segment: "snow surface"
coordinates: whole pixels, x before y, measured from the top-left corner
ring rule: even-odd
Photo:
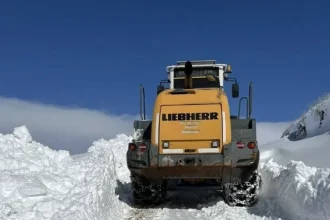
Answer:
[[[24,220],[35,219],[107,219],[120,219],[128,209],[126,204],[119,201],[116,195],[116,182],[119,177],[123,180],[128,178],[126,174],[123,178],[121,171],[117,176],[117,172],[123,165],[124,147],[129,140],[127,136],[119,135],[114,139],[109,141],[101,140],[96,141],[89,149],[87,153],[71,157],[67,151],[56,151],[31,140],[27,127],[23,126],[15,129],[14,134],[0,135],[0,219],[20,219]]]
[[[133,137],[120,134],[113,139],[107,140],[102,139],[95,141],[86,153],[71,156],[68,151],[57,151],[34,141],[29,132],[27,127],[23,126],[15,128],[12,134],[0,135],[0,219],[20,219],[29,220],[35,219],[72,220],[89,219],[96,220],[115,219],[157,219],[161,220],[186,219],[288,219],[318,220],[330,219],[330,163],[328,157],[330,153],[330,122],[327,116],[323,119],[320,129],[320,119],[316,114],[319,109],[326,111],[330,108],[330,99],[328,95],[302,117],[292,123],[284,133],[275,140],[273,136],[268,142],[260,129],[257,136],[262,136],[260,171],[263,179],[263,186],[259,203],[253,207],[229,207],[215,190],[196,189],[189,191],[171,192],[164,204],[152,207],[138,207],[133,204],[130,188],[129,172],[126,166],[126,154],[127,144]],[[303,120],[308,135],[296,137],[297,125]],[[272,134],[272,124],[268,124],[266,134]]]

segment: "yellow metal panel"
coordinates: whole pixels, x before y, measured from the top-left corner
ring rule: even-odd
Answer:
[[[221,116],[222,118],[221,108],[220,104],[210,104],[208,105],[187,105],[165,106],[161,106],[160,123],[160,140],[209,140],[213,139],[220,138],[222,133],[222,128],[221,130],[222,123]],[[183,119],[182,122],[178,120]],[[184,120],[189,119],[191,120]]]
[[[178,140],[186,136],[188,136],[181,133],[182,127],[183,125],[178,121],[167,123],[163,123],[161,120],[161,111],[172,113],[183,113],[189,109],[189,112],[201,111],[210,112],[215,109],[220,110],[220,103],[222,108],[222,114],[218,117],[222,119],[221,126],[219,126],[220,121],[207,122],[200,125],[204,129],[212,133],[195,133],[189,140],[194,140],[211,138],[212,134],[219,132],[225,133],[225,138],[221,136],[221,140],[225,140],[224,144],[231,143],[231,134],[230,111],[226,94],[222,91],[218,89],[190,89],[190,94],[170,94],[170,92],[174,90],[167,89],[158,95],[155,101],[153,113],[152,133],[151,137],[152,145],[157,146],[161,146],[160,137],[163,139],[169,138]],[[175,137],[170,135],[175,132],[180,132]],[[197,105],[192,108],[191,106],[186,108],[185,105]],[[210,126],[212,128],[206,128]]]
[[[169,149],[190,149],[211,148],[211,140],[219,140],[220,147],[222,143],[222,113],[220,104],[209,104],[207,105],[187,105],[165,106],[161,106],[160,122],[159,139],[160,143],[159,147],[160,153],[163,153],[162,146],[163,141],[169,141],[170,144]],[[198,151],[194,152],[198,154]],[[221,153],[222,148],[220,148]]]

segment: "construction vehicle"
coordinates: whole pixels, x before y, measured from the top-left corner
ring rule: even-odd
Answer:
[[[222,191],[225,202],[232,206],[239,205],[249,206],[255,204],[258,200],[258,194],[261,184],[261,177],[258,171],[259,159],[259,152],[256,133],[256,119],[251,118],[252,106],[252,81],[249,86],[249,98],[243,97],[239,100],[238,115],[230,115],[229,101],[224,89],[224,81],[232,81],[232,98],[239,98],[239,85],[236,78],[230,77],[232,73],[231,65],[217,63],[213,60],[203,60],[201,61],[179,61],[176,65],[166,66],[168,78],[161,81],[157,88],[157,96],[154,104],[152,120],[147,120],[145,116],[145,93],[143,85],[140,85],[140,106],[141,120],[134,120],[134,139],[128,144],[127,159],[127,166],[131,173],[131,185],[135,202],[139,204],[145,204],[149,202],[158,203],[166,198],[168,190],[176,188],[173,184],[199,180],[206,180],[215,181]],[[244,119],[240,117],[241,104],[242,100],[246,100],[246,115]],[[168,83],[169,87],[165,89],[164,83]]]

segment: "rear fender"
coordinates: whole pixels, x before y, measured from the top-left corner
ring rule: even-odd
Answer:
[[[230,175],[223,175],[223,183],[247,181],[250,177],[253,172],[258,169],[259,162],[260,158],[260,153],[256,136],[256,119],[231,119],[232,131],[232,142],[224,146],[224,168],[223,173],[230,173]],[[249,142],[254,142],[257,146],[253,149],[249,149],[247,146]],[[237,142],[244,142],[244,146],[241,150],[237,146]]]
[[[151,146],[150,147],[151,143],[150,141],[151,137],[151,121],[145,121],[135,120],[134,123],[134,136],[132,142],[137,146],[136,150],[132,151],[128,149],[127,152],[126,156],[128,168],[145,168],[149,167],[149,153]],[[144,144],[146,145],[146,149],[142,150],[140,148],[140,144]]]
[[[257,139],[256,134],[256,119],[231,119],[232,129],[232,141],[230,151],[228,151],[228,155],[229,153],[231,158],[231,163],[233,167],[248,166],[252,166],[256,161],[258,166],[260,152],[259,151]],[[254,149],[249,149],[247,146],[249,142],[254,142],[256,146]],[[244,144],[243,150],[237,147],[237,142],[243,142]]]

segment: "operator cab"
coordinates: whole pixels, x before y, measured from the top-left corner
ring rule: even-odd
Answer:
[[[224,80],[229,81],[236,81],[232,86],[232,97],[235,98],[239,97],[239,87],[236,79],[228,76],[232,73],[231,66],[227,64],[217,64],[215,60],[202,60],[200,61],[180,61],[175,65],[167,66],[166,69],[168,76],[168,80],[162,80],[157,88],[157,95],[165,89],[162,83],[169,83],[169,89],[181,90],[184,89],[198,89],[217,88],[223,91],[224,89]],[[189,70],[187,73],[187,68]]]
[[[167,66],[166,69],[168,74],[168,78],[170,82],[170,89],[185,89],[185,83],[186,75],[185,71],[187,63],[191,64],[191,74],[190,72],[191,80],[191,89],[210,88],[218,88],[223,90],[223,83],[225,70],[226,70],[228,65],[224,64],[218,64],[213,60],[202,60],[200,61],[180,61],[175,65]],[[212,76],[213,80],[210,80],[208,76]],[[230,65],[229,68],[230,70]]]

